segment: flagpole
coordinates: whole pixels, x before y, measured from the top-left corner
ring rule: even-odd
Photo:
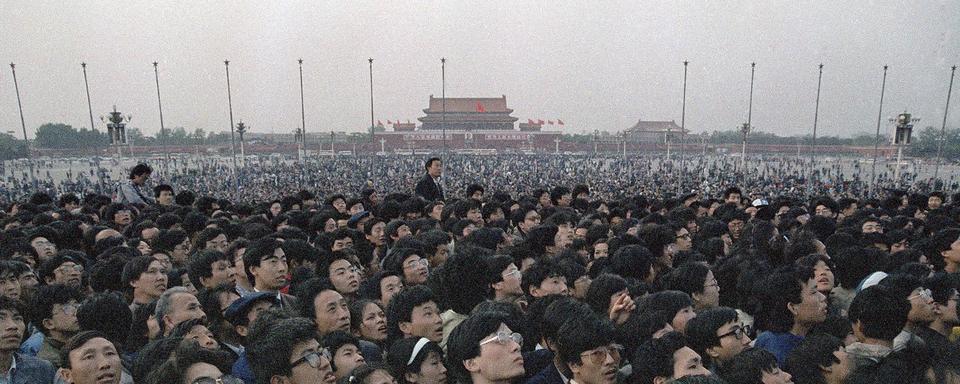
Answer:
[[[305,156],[307,152],[306,139],[305,114],[304,96],[303,79],[303,73],[302,68],[303,58],[298,58],[299,69],[300,87],[301,109],[301,132],[302,150]]]
[[[957,66],[952,66],[951,71],[951,75],[946,102],[943,121],[941,131],[941,136],[939,141],[938,139],[937,156],[937,161],[935,169],[934,178],[935,182],[938,177],[939,170],[941,165],[942,157],[941,158],[943,141],[945,141],[946,137],[945,126],[947,118],[953,82],[955,73]]]
[[[443,150],[442,154],[446,154],[447,150],[447,140],[445,132],[445,117],[446,113],[445,104],[445,63],[446,59],[441,57],[441,64],[442,86],[442,105],[441,126],[442,130]]]
[[[817,146],[816,147],[818,117],[819,105],[821,88],[823,63],[818,66],[819,69],[818,82],[816,97],[815,111],[811,149],[811,154],[810,158],[811,162],[811,169],[810,180],[808,181],[810,190],[812,192],[814,187],[813,183],[814,179],[814,175],[816,168],[816,162],[815,162]]]
[[[374,131],[374,104],[373,83],[372,68],[373,58],[368,58],[369,66],[370,88],[370,137],[373,141]]]
[[[680,133],[682,138],[686,138],[685,123],[685,111],[686,93],[687,77],[688,61],[683,61],[684,68],[682,101],[681,124],[681,131]],[[683,177],[682,174],[685,170],[685,161],[683,147],[683,142],[682,140],[680,149],[681,165],[681,178]],[[678,183],[678,192],[682,192],[682,178],[680,183]]]
[[[168,150],[166,150],[167,142],[164,136],[165,132],[165,129],[162,112],[162,106],[158,72],[158,63],[156,61],[152,63],[155,70],[155,78],[157,90],[158,100],[158,105],[160,125],[160,132],[161,144],[164,149],[164,152],[166,156],[166,159],[164,163],[164,170],[166,170],[167,164],[170,159]]]
[[[231,149],[233,168],[235,187],[239,195],[239,177],[237,173],[237,164],[235,143],[234,122],[232,110],[232,98],[229,71],[229,60],[224,60],[228,92],[228,101],[231,137]]]
[[[885,82],[887,74],[888,66],[884,64],[883,69],[883,77],[881,89],[881,95],[880,99],[878,117],[876,126],[875,145],[873,156],[873,162],[871,175],[870,196],[872,196],[876,191],[876,165],[878,157],[878,153],[880,138],[880,128],[882,116],[882,111],[885,88]]]
[[[34,166],[30,151],[30,143],[27,137],[24,118],[18,84],[15,69],[15,64],[10,62],[10,65],[15,85],[16,96],[17,96],[18,107],[25,144],[27,149],[28,161],[30,169],[31,180],[36,188],[37,181],[34,171]]]

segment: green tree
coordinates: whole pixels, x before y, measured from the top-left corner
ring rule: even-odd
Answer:
[[[0,133],[0,160],[8,160],[28,157],[27,146],[23,140],[18,140],[12,135],[4,133]]]

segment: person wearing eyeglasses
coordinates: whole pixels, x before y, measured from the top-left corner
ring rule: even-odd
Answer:
[[[622,346],[614,343],[614,328],[609,322],[596,316],[571,318],[560,327],[558,334],[558,355],[572,373],[569,384],[611,384],[616,382],[618,371],[620,367]]]
[[[281,319],[272,324],[264,324],[265,328],[250,342],[246,350],[257,383],[315,384],[316,383],[333,384],[337,380],[330,366],[330,354],[317,342],[315,325],[310,320],[302,318]]]
[[[81,278],[84,268],[81,259],[82,255],[75,251],[62,251],[52,258],[42,263],[39,270],[40,278],[47,284],[61,284],[71,286],[79,289],[81,284]]]
[[[83,298],[82,294],[75,288],[60,284],[42,286],[37,292],[32,303],[33,315],[31,320],[45,337],[36,357],[49,361],[56,368],[61,367],[60,350],[69,339],[80,330],[77,320],[77,310]]]
[[[960,356],[960,346],[950,342],[949,338],[953,329],[959,324],[957,307],[960,296],[958,292],[958,285],[960,285],[960,279],[953,275],[944,273],[938,273],[924,280],[923,285],[931,290],[936,310],[936,319],[925,326],[916,329],[917,335],[921,337],[936,357],[941,358],[947,358],[951,356]]]
[[[686,334],[688,338],[688,345],[704,359],[704,365],[713,372],[719,367],[741,352],[750,347],[751,339],[749,335],[750,329],[739,321],[737,312],[733,308],[725,307],[717,307],[700,312],[697,316],[689,321],[686,328]]]
[[[60,353],[63,366],[58,373],[59,378],[69,384],[119,384],[122,376],[122,365],[120,356],[117,348],[104,334],[98,331],[83,331],[70,338],[63,347]]]
[[[890,288],[895,295],[906,299],[910,305],[906,323],[901,331],[894,340],[893,350],[900,350],[910,346],[922,344],[922,340],[916,333],[918,329],[934,321],[937,317],[934,306],[935,302],[931,291],[922,285],[922,281],[912,275],[900,274],[893,274],[880,281],[879,285]]]
[[[408,287],[425,283],[429,275],[429,259],[422,257],[422,250],[411,248],[393,248],[383,262],[383,269],[389,271],[393,272],[402,277],[403,284]]]
[[[524,296],[521,285],[522,273],[515,264],[512,257],[504,255],[498,255],[487,259],[487,272],[491,295],[494,300],[513,302]]]
[[[462,383],[477,384],[507,384],[524,374],[523,358],[521,354],[522,336],[509,328],[506,324],[509,320],[505,314],[494,312],[485,312],[471,315],[453,330],[448,341],[447,359],[450,371],[456,380]]]

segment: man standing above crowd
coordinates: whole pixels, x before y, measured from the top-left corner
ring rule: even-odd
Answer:
[[[441,183],[442,167],[442,163],[440,159],[436,157],[432,157],[426,161],[425,165],[426,173],[417,183],[415,189],[415,194],[429,201],[444,200],[444,193]]]
[[[145,193],[141,190],[144,186],[146,182],[150,177],[152,170],[148,165],[141,163],[135,166],[130,172],[128,181],[120,184],[115,192],[114,201],[120,203],[148,205],[155,202],[149,193]]]

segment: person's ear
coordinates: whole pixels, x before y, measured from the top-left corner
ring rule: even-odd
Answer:
[[[583,364],[582,363],[567,363],[567,365],[571,372],[575,375],[580,373],[582,369]]]
[[[286,384],[288,383],[287,376],[275,375],[270,378],[270,384]]]
[[[406,372],[404,375],[406,382],[411,383],[417,383],[418,375],[411,372]]]
[[[161,331],[161,335],[163,335],[167,332],[164,331],[172,330],[173,329],[175,325],[172,321],[170,316],[168,315],[164,315],[162,319],[163,323],[163,328]]]
[[[249,332],[248,328],[246,326],[238,325],[234,327],[237,334],[243,337],[247,336]]]
[[[470,373],[479,372],[480,368],[480,364],[476,361],[477,357],[473,358],[467,359],[462,362],[462,363],[465,369]]]
[[[74,382],[72,377],[72,373],[71,369],[64,368],[60,368],[57,372],[57,374],[61,379],[62,377],[63,382],[69,384],[73,384]]]
[[[529,289],[530,293],[531,296],[536,297],[541,297],[541,291],[539,287],[540,286],[537,286],[531,285]]]
[[[49,330],[53,328],[53,320],[50,318],[44,318],[41,322],[42,327]]]
[[[721,348],[718,344],[718,346],[708,347],[705,351],[708,356],[712,359],[716,359],[719,357]]]
[[[207,281],[208,281],[213,278],[211,277],[202,277],[201,275],[200,279],[200,283],[202,287],[206,287],[207,285]]]
[[[665,384],[670,381],[670,379],[666,377],[660,376],[656,376],[653,381],[654,384]]]
[[[400,330],[404,335],[408,335],[411,334],[412,323],[410,322],[409,322],[402,321],[398,323],[398,326]]]
[[[786,306],[789,312],[790,312],[794,315],[792,316],[797,316],[799,311],[798,310],[796,307],[799,305],[788,301],[786,304]]]
[[[48,276],[44,278],[46,285],[53,285],[56,283],[55,279],[56,278],[52,276]]]
[[[702,296],[703,296],[702,293],[699,293],[695,292],[693,293],[692,293],[691,297],[695,304],[701,302]]]
[[[501,279],[501,281],[494,283],[490,285],[491,287],[494,291],[501,290],[503,289],[504,282]]]

